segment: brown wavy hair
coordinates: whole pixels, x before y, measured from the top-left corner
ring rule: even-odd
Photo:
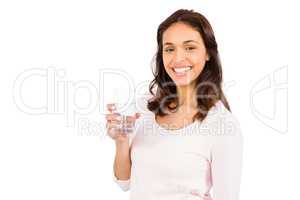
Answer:
[[[201,121],[204,120],[209,110],[219,99],[230,112],[230,108],[221,87],[222,81],[222,69],[216,41],[213,30],[208,20],[201,14],[192,10],[180,9],[175,12],[160,24],[157,31],[157,51],[154,57],[155,62],[153,72],[154,78],[150,83],[149,90],[153,97],[148,100],[147,106],[149,110],[160,116],[164,116],[169,113],[165,111],[166,107],[169,112],[175,112],[179,106],[176,86],[174,82],[167,73],[164,68],[162,54],[163,50],[162,37],[164,32],[173,24],[177,22],[182,22],[192,27],[199,32],[204,42],[205,47],[209,56],[209,60],[205,64],[204,68],[200,74],[196,79],[196,94],[198,111],[193,117],[193,122],[196,119]],[[152,90],[156,89],[155,92]]]

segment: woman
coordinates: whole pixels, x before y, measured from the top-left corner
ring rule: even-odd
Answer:
[[[243,140],[237,119],[231,112],[221,87],[222,73],[217,46],[213,31],[207,19],[202,15],[194,11],[181,9],[175,12],[160,24],[157,33],[157,41],[158,47],[156,55],[156,64],[154,72],[154,79],[150,85],[151,98],[147,100],[144,113],[127,118],[128,126],[133,126],[135,121],[139,122],[136,131],[136,135],[131,145],[127,135],[113,130],[120,122],[116,113],[107,114],[108,135],[114,139],[116,144],[116,153],[114,165],[114,179],[124,191],[130,190],[130,200],[170,200],[197,199],[207,200],[211,199],[218,200],[237,200],[239,196],[242,156],[242,146]],[[112,112],[114,105],[108,105],[108,109]]]

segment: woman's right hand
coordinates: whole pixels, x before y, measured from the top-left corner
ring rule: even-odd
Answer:
[[[106,116],[107,124],[106,122],[107,134],[117,143],[128,143],[129,141],[128,133],[125,132],[120,129],[121,121],[121,116],[120,114],[115,112],[116,111],[116,107],[115,104],[107,104],[107,108],[109,112],[109,114],[106,114]],[[135,116],[126,116],[126,120],[125,120],[127,127],[134,127],[134,126],[136,119],[138,119],[140,115],[139,113],[136,113]]]

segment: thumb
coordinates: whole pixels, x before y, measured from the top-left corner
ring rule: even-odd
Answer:
[[[136,119],[140,118],[141,114],[140,113],[136,113],[135,116]]]

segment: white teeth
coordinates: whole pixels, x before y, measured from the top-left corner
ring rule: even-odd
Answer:
[[[180,73],[185,72],[191,70],[191,69],[190,65],[189,67],[179,68],[173,68],[175,72]]]

